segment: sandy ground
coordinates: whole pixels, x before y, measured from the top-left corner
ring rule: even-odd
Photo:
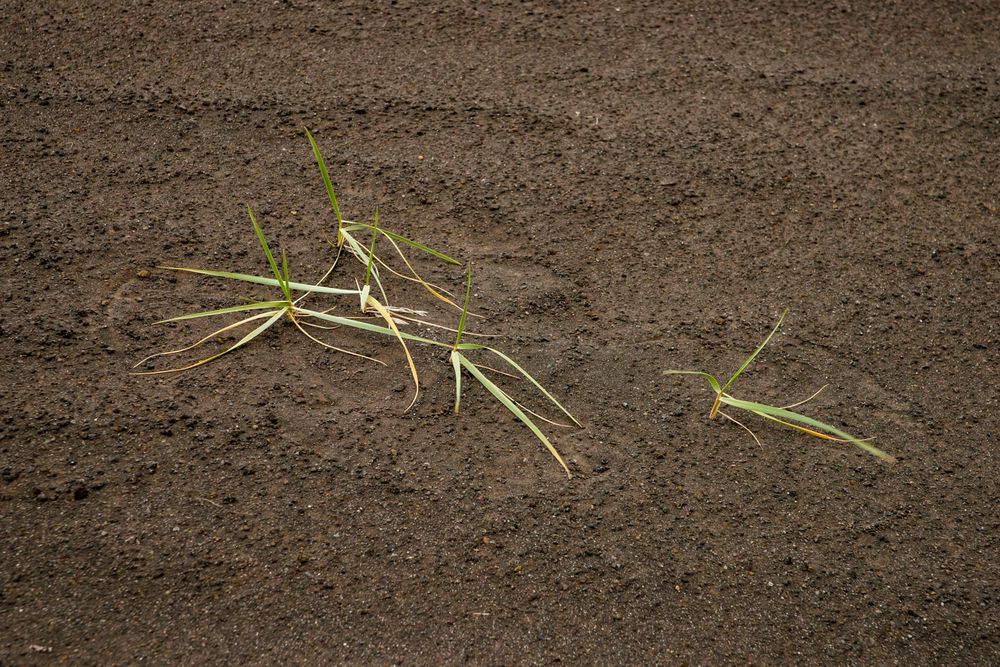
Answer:
[[[901,664],[998,664],[998,461],[1000,77],[1000,10],[995,3],[624,3],[0,2],[0,273],[8,299],[0,305],[0,664]],[[466,376],[462,413],[455,416],[448,351],[413,345],[423,391],[416,406],[402,351],[391,339],[336,330],[323,335],[386,366],[324,349],[282,322],[238,352],[184,375],[132,377],[131,366],[150,353],[184,346],[213,329],[208,321],[154,326],[163,317],[275,295],[270,290],[156,268],[165,264],[267,273],[246,213],[248,203],[297,278],[314,281],[332,261],[335,225],[304,131],[308,125],[324,150],[346,215],[366,221],[378,206],[381,224],[475,265],[474,328],[488,332],[578,416],[584,428],[545,427],[574,474],[570,481],[531,433]],[[707,420],[713,394],[703,379],[663,376],[666,368],[697,368],[723,376],[738,366],[787,307],[791,314],[734,393],[782,405],[831,386],[801,410],[873,441],[899,460],[889,465],[849,445],[827,443],[745,416],[763,446],[732,422]],[[397,280],[393,293],[453,327],[458,315]],[[464,269],[412,256],[430,279],[461,293]],[[534,409],[545,409],[525,385],[493,375]],[[360,270],[347,262],[330,282],[350,286]]]

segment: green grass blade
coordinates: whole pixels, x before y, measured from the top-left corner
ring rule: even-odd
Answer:
[[[759,346],[725,384],[718,392],[725,392],[745,370],[766,346],[777,331],[788,312],[787,308],[782,314],[774,328]]]
[[[282,307],[288,304],[283,301],[270,301],[266,302],[257,302],[228,307],[220,309],[200,312],[179,316],[158,321],[156,324],[168,323],[218,315],[260,309]]]
[[[467,265],[467,281],[465,298],[456,337],[455,348],[457,349],[460,344],[468,313],[468,311],[471,295],[472,273],[472,264],[470,260]]]
[[[482,348],[498,356],[519,373],[526,379],[539,391],[578,426],[582,427],[581,423],[532,376],[523,368],[507,355],[493,348],[484,346]]]
[[[275,260],[261,229],[253,214],[252,209],[248,206],[247,208],[255,231],[266,256],[267,260],[279,286],[285,294],[286,298],[290,301],[290,294],[287,286],[283,279]]]
[[[705,372],[689,370],[671,370],[663,370],[664,375],[680,374],[687,375],[694,375],[703,377],[707,379],[716,393],[721,393],[721,388],[717,380],[711,375]]]
[[[722,403],[745,410],[801,423],[813,427],[842,439],[879,458],[888,462],[895,462],[895,458],[879,449],[831,425],[789,410],[750,401],[735,398],[723,393]]]
[[[338,223],[338,235],[343,226],[343,219],[327,168],[326,164],[315,140],[307,128],[305,128],[306,135],[310,143],[319,167],[327,193]]]
[[[296,308],[295,313],[337,324],[389,336],[396,337],[396,332],[387,327],[373,324],[366,322],[338,316],[302,308]],[[450,348],[447,344],[400,331],[398,335],[407,340],[439,347]]]
[[[460,356],[454,349],[450,356],[451,363],[452,363],[455,375],[455,413],[458,413],[460,409],[461,391],[461,368],[459,356]]]
[[[282,280],[282,289],[285,294],[287,299],[291,301],[290,287],[288,287],[289,279],[289,272],[287,258],[284,248],[282,251],[282,271],[283,275]]]
[[[367,250],[350,234],[345,230],[343,236],[351,252],[355,257],[359,261],[367,266],[370,262],[370,256]],[[377,277],[377,267],[375,267],[374,271]]]
[[[850,442],[843,439],[827,433],[823,433],[815,429],[800,424],[796,424],[759,411],[752,411],[752,413],[760,417],[806,434],[815,437],[833,442]]]
[[[396,241],[403,243],[423,252],[431,255],[447,263],[460,266],[461,262],[448,256],[441,252],[389,230],[380,228],[378,232]],[[364,223],[353,223],[350,229],[356,228],[361,229],[371,229],[371,225]]]
[[[281,287],[281,283],[276,279],[233,272],[166,266],[161,266],[162,269],[192,273],[214,277],[237,280],[256,284]],[[287,285],[290,290],[339,295],[349,295],[356,296],[361,292],[357,289],[334,288],[288,281]]]
[[[555,457],[567,474],[568,478],[573,478],[569,469],[559,453],[544,434],[529,417],[471,362],[457,351],[453,351],[453,355],[457,356],[460,363],[476,379],[499,401],[513,414],[532,431],[548,450],[551,455]]]

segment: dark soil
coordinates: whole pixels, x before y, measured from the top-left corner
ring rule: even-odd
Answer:
[[[996,664],[1000,659],[1000,550],[997,369],[1000,362],[1000,10],[994,2],[751,6],[746,2],[621,3],[295,2],[2,2],[0,37],[0,246],[2,250],[0,473],[0,664],[549,664]],[[378,204],[383,225],[476,264],[475,328],[488,331],[584,421],[584,429],[548,429],[575,475],[568,479],[532,434],[468,378],[462,415],[452,414],[453,387],[446,352],[414,348],[423,375],[420,402],[404,414],[412,390],[401,351],[391,340],[333,332],[344,346],[374,355],[388,367],[325,350],[282,325],[231,356],[184,375],[134,377],[130,368],[147,354],[189,344],[212,325],[153,326],[158,319],[269,292],[155,268],[163,264],[267,272],[244,210],[249,203],[299,279],[314,279],[330,262],[331,213],[303,131],[308,125],[325,151],[347,215],[366,219]],[[700,368],[725,376],[752,350],[788,306],[783,330],[737,386],[737,395],[781,404],[832,385],[803,411],[875,440],[900,460],[891,466],[849,445],[830,444],[749,418],[764,447],[733,423],[706,419],[712,392],[701,378],[665,377],[665,368]],[[461,291],[464,271],[419,258],[431,278]],[[345,266],[333,281],[348,285],[356,270]]]

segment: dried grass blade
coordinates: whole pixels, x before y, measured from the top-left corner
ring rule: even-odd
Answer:
[[[402,334],[396,325],[388,311],[375,298],[368,296],[368,302],[382,317],[399,342],[403,349],[408,363],[415,386],[415,392],[410,404],[406,408],[407,411],[415,404],[419,395],[419,379],[416,367]]]
[[[806,399],[784,406],[779,406],[783,409],[789,409],[803,405],[811,401],[817,397],[822,391],[826,389],[828,385],[824,385]]]
[[[315,318],[341,325],[394,337],[398,333],[386,327],[326,313],[299,308],[297,314]],[[407,340],[435,346],[439,347],[450,348],[450,345],[404,332],[399,331],[398,335]]]
[[[305,330],[302,325],[297,319],[293,319],[293,322],[298,329],[311,340],[325,347],[335,351],[344,353],[353,356],[358,357],[375,362],[384,366],[388,366],[384,362],[369,356],[334,346],[327,343],[315,337]]]
[[[522,376],[526,379],[552,403],[558,408],[578,426],[582,427],[582,423],[578,420],[549,392],[531,375],[511,358],[497,349],[485,346],[473,346],[472,349],[484,349],[492,353],[500,358],[513,368]]]
[[[353,236],[345,232],[343,237],[351,252],[361,263],[370,268],[370,274],[378,288],[383,300],[387,303],[389,302],[380,277],[380,273],[378,267],[372,262],[370,254],[355,240]]]
[[[199,361],[190,365],[183,367],[158,371],[153,371],[133,373],[135,375],[151,375],[181,372],[193,369],[208,363],[229,353],[248,343],[266,330],[287,312],[287,307],[272,314],[270,318],[236,343],[222,352]],[[237,324],[241,324],[249,320],[245,320]],[[258,319],[256,317],[248,319]],[[226,329],[221,329],[218,333]]]
[[[461,376],[461,365],[459,357],[460,356],[454,349],[449,357],[454,370],[455,378],[455,406],[454,410],[456,414],[460,411],[461,390],[461,385],[462,381]]]
[[[522,403],[514,398],[507,392],[498,386],[498,389],[503,392],[505,396],[528,414],[536,418],[553,426],[564,428],[573,428],[573,425],[557,422],[531,410]],[[477,366],[481,371],[485,369],[496,372],[495,369],[491,369],[483,366]],[[507,373],[499,372],[503,375],[508,375]]]
[[[401,259],[410,271],[412,275],[408,276],[396,270],[379,258],[375,258],[384,268],[394,275],[402,279],[420,284],[434,297],[456,308],[461,308],[450,297],[451,293],[447,290],[426,280],[417,273],[394,240],[388,236],[391,245],[392,245]]]
[[[176,322],[237,312],[282,307],[288,304],[283,301],[268,301],[266,302],[256,302],[207,311],[198,312],[170,318],[158,321],[154,324],[160,324]]]
[[[724,412],[718,411],[718,414],[732,422],[736,424],[748,432],[761,449],[764,449],[762,444],[753,431],[739,421]]]
[[[317,287],[322,285],[332,273],[335,269],[339,261],[342,251],[342,247],[338,247],[336,256],[332,265],[315,284]],[[293,305],[298,305],[314,292],[307,292],[300,296],[294,301]],[[289,282],[289,286],[291,286],[292,282]]]
[[[255,315],[231,324],[214,331],[196,342],[188,346],[174,350],[155,353],[144,358],[135,364],[133,368],[140,366],[152,359],[162,356],[178,354],[196,348],[221,334],[241,326],[249,322],[271,316],[274,312],[269,312]]]
[[[441,252],[401,235],[385,229],[379,229],[380,233],[394,241],[401,242],[421,251],[431,255],[447,263],[460,266],[460,262],[448,256]],[[371,227],[365,223],[352,223],[361,227]]]
[[[415,323],[420,325],[439,329],[453,333],[457,333],[457,329],[400,313],[398,307],[394,307],[389,309],[395,318]],[[498,338],[499,334],[487,334],[468,331],[464,331],[462,336],[471,336],[483,338]],[[470,311],[469,316],[474,316]]]

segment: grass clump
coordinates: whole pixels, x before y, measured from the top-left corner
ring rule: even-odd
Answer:
[[[730,415],[722,411],[722,405],[745,411],[814,437],[828,441],[849,443],[887,462],[895,462],[895,458],[870,444],[867,439],[860,439],[831,425],[790,410],[815,398],[826,386],[821,388],[807,399],[784,407],[778,407],[758,402],[740,399],[730,395],[727,391],[767,345],[778,330],[787,314],[787,309],[781,316],[773,329],[763,341],[730,378],[723,384],[706,371],[665,369],[664,374],[677,374],[696,375],[706,378],[714,391],[715,395],[708,417],[714,419],[720,415],[738,425],[748,432],[760,446],[760,441],[752,430]]]
[[[581,425],[537,380],[507,355],[493,347],[462,341],[463,335],[482,335],[466,331],[467,317],[476,315],[469,312],[472,280],[471,262],[467,266],[465,303],[458,307],[447,291],[427,281],[416,272],[401,246],[413,248],[449,264],[461,265],[458,261],[438,251],[381,227],[377,209],[371,224],[345,220],[341,213],[325,162],[312,135],[306,129],[337,223],[337,253],[329,269],[315,284],[294,282],[290,278],[287,256],[282,251],[279,264],[252,210],[248,207],[250,221],[273,277],[259,276],[226,271],[166,266],[161,268],[234,281],[276,287],[281,291],[273,300],[262,301],[250,300],[238,305],[180,315],[157,323],[175,323],[202,318],[236,314],[252,314],[217,329],[188,346],[150,355],[135,365],[142,366],[157,358],[185,353],[248,325],[256,324],[252,330],[219,352],[177,367],[139,371],[136,375],[153,375],[190,371],[222,357],[248,344],[281,320],[289,322],[310,340],[332,350],[349,354],[379,363],[383,362],[323,341],[319,331],[347,327],[367,333],[393,337],[403,349],[415,389],[407,410],[414,405],[419,395],[419,375],[408,345],[412,343],[446,349],[455,372],[455,411],[460,407],[463,370],[485,387],[489,393],[530,430],[571,477],[570,470],[558,452],[530,415],[554,425],[563,426],[528,410],[497,385],[484,371],[526,380],[576,425]],[[426,311],[391,304],[381,271],[395,277],[419,284],[436,299],[460,311],[457,329],[422,319]],[[331,287],[323,284],[334,274],[344,249],[364,267],[364,283],[355,278],[353,287]],[[350,299],[360,308],[356,316],[336,315],[333,308],[307,308],[302,304],[311,295]],[[455,332],[455,342],[451,344],[400,330],[400,324],[408,323]],[[502,360],[509,371],[501,371],[474,363],[468,355],[476,351],[485,351]],[[376,253],[379,240],[387,241],[406,268],[399,272]],[[354,235],[359,232],[371,232],[371,240],[366,246]]]
[[[256,328],[222,351],[189,364],[173,368],[137,372],[136,375],[151,375],[175,373],[191,370],[215,360],[249,343],[283,318],[290,322],[309,338],[327,347],[357,356],[365,356],[335,347],[317,339],[304,328],[307,324],[306,319],[314,316],[313,312],[299,306],[309,294],[318,293],[338,295],[361,295],[361,289],[345,289],[299,283],[290,281],[286,254],[282,252],[282,263],[279,267],[252,210],[248,207],[250,219],[274,278],[225,271],[180,267],[164,266],[160,268],[280,288],[282,298],[268,301],[257,301],[248,299],[246,303],[219,309],[195,312],[162,320],[155,324],[173,323],[201,318],[260,310],[264,311],[219,328],[191,345],[178,349],[152,354],[139,361],[135,367],[146,364],[155,358],[180,354],[191,350],[247,324],[263,320]],[[337,323],[364,328],[364,323],[351,321]],[[293,292],[304,293],[293,298]]]

